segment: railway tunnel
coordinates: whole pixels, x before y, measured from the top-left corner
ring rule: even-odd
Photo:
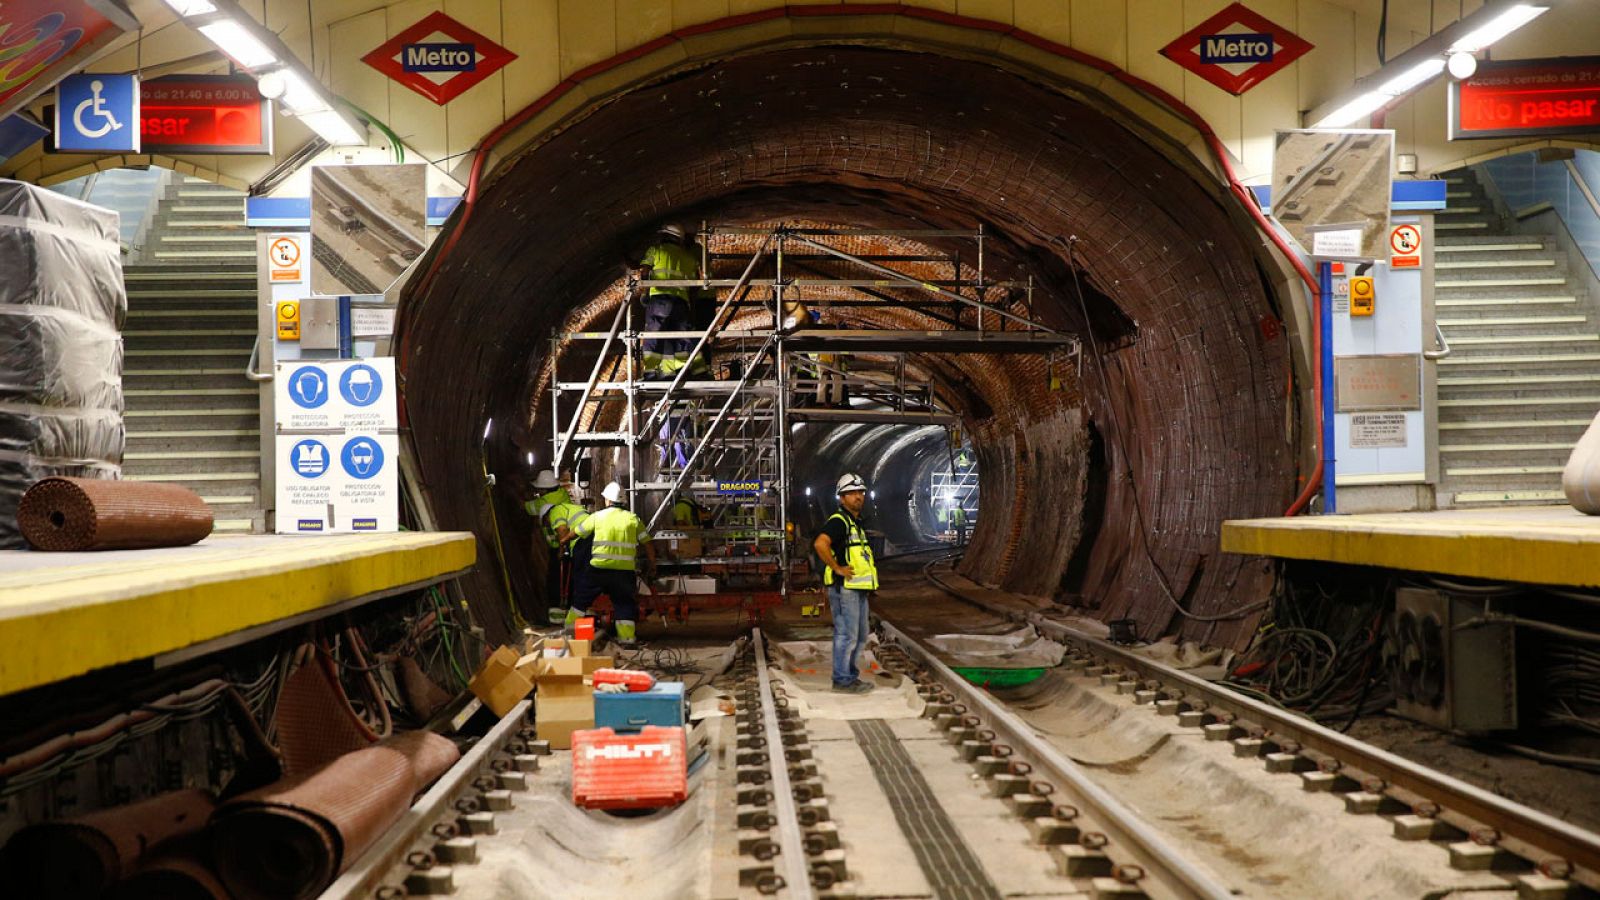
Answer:
[[[536,436],[548,434],[535,377],[552,331],[574,308],[604,314],[594,298],[619,278],[621,247],[638,246],[660,221],[777,221],[785,217],[863,229],[986,227],[992,235],[987,265],[1015,279],[1035,279],[1039,317],[1060,329],[1095,338],[1068,392],[1051,392],[1040,361],[964,355],[920,362],[945,372],[950,398],[971,435],[986,489],[983,516],[962,569],[977,580],[1040,596],[1074,593],[1105,618],[1135,617],[1151,637],[1171,631],[1228,645],[1250,634],[1252,618],[1185,621],[1181,609],[1206,617],[1243,607],[1267,590],[1265,567],[1215,553],[1218,521],[1280,513],[1295,495],[1299,435],[1292,423],[1287,340],[1257,258],[1260,240],[1221,184],[1202,182],[1177,146],[1155,144],[1135,130],[1128,111],[1091,103],[1081,86],[921,47],[780,46],[666,70],[647,83],[576,110],[558,127],[497,148],[507,161],[480,188],[471,216],[429,280],[408,293],[402,306],[407,403],[430,482],[457,483],[477,467],[487,420],[508,424],[486,447],[497,467],[515,467]],[[478,496],[456,490],[435,495],[444,521],[476,530],[492,527]],[[843,442],[813,463],[831,471],[852,461]],[[1106,458],[1089,464],[1090,430],[1099,431]],[[1091,492],[1104,497],[1093,522],[1083,515]],[[1072,585],[1063,583],[1073,557],[1082,557]]]

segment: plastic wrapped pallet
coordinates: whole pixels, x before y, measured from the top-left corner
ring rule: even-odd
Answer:
[[[119,478],[124,444],[121,326],[127,309],[121,264],[118,215],[27,184],[0,180],[0,309],[0,548],[23,546],[14,518],[19,498],[28,485],[44,477]]]

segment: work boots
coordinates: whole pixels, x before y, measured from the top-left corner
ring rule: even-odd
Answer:
[[[619,645],[626,647],[636,646],[636,623],[631,620],[619,620],[614,623],[616,639]]]

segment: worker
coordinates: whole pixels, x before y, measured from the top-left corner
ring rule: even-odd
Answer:
[[[686,231],[680,225],[669,223],[661,227],[658,241],[647,250],[640,264],[641,278],[648,280],[685,280],[702,278],[700,260],[687,245]],[[708,370],[704,361],[698,354],[691,362],[688,354],[697,342],[688,338],[649,338],[644,341],[643,360],[646,377],[671,378],[687,365],[691,376],[702,375]],[[681,286],[650,287],[647,297],[645,327],[646,332],[692,330],[690,288]]]
[[[966,541],[966,533],[967,513],[963,505],[958,502],[950,511],[950,523],[958,544],[964,545]]]
[[[671,510],[674,525],[683,528],[699,528],[705,520],[706,512],[693,498],[687,495],[680,495]]]
[[[606,485],[602,495],[608,506],[580,521],[572,531],[579,538],[593,538],[589,564],[581,579],[565,621],[565,627],[569,632],[601,593],[608,595],[612,604],[614,633],[619,644],[630,646],[636,642],[636,623],[638,608],[636,599],[637,555],[641,545],[647,558],[645,573],[647,577],[653,575],[657,558],[649,536],[641,519],[626,507],[622,487],[614,481]]]
[[[824,578],[833,619],[833,652],[832,689],[836,692],[859,694],[871,691],[874,686],[860,679],[857,658],[866,643],[869,629],[868,617],[871,594],[879,585],[875,561],[859,518],[867,498],[867,486],[859,475],[847,473],[838,480],[836,491],[840,506],[828,519],[813,545],[824,566]]]
[[[539,521],[542,539],[547,551],[547,563],[544,595],[547,606],[554,608],[567,605],[563,586],[565,581],[561,556],[561,539],[552,524],[550,513],[559,506],[569,505],[571,501],[569,493],[561,483],[555,471],[547,468],[539,472],[535,479],[533,487],[538,493],[536,497],[524,503],[525,511]],[[562,518],[570,522],[571,511],[567,510]],[[535,538],[535,547],[539,544],[541,538]]]
[[[580,586],[590,561],[592,538],[577,536],[575,528],[591,514],[582,503],[580,490],[575,486],[568,490],[570,497],[568,502],[555,504],[546,514],[546,528],[554,533],[559,544],[562,573],[559,604],[552,604],[552,608],[564,613],[570,607],[573,595]]]

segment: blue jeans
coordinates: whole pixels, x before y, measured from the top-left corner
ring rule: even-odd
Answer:
[[[859,680],[857,657],[866,644],[869,632],[868,612],[870,592],[844,588],[836,582],[828,587],[833,623],[833,656],[832,681],[835,686],[847,686]]]

